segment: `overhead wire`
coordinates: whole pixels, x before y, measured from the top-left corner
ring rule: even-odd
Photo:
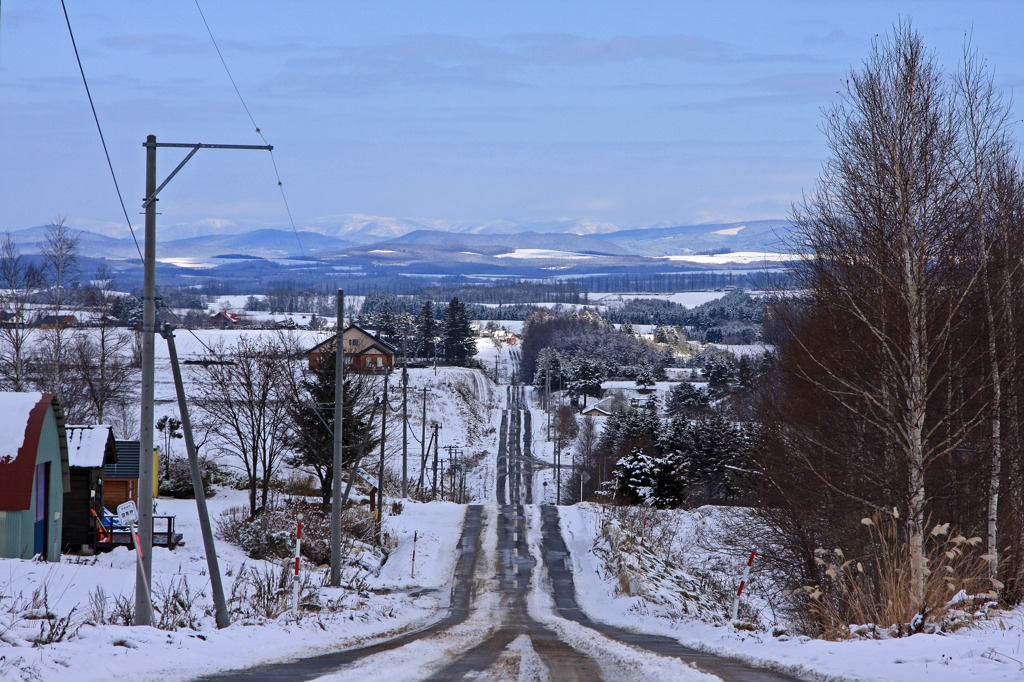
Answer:
[[[140,258],[145,264],[145,259],[127,211],[112,163],[103,131],[101,126],[81,60],[67,10],[65,0],[61,0],[62,7],[76,59],[95,123],[98,131],[108,166],[125,220]],[[164,310],[178,323],[178,327],[186,330],[212,355],[217,354],[205,341],[195,334],[171,308],[165,306]]]
[[[263,134],[243,96],[230,70],[198,1],[194,0],[195,5],[223,67],[239,100],[255,131],[265,145],[271,146]],[[277,183],[289,221],[304,261],[307,259],[285,191],[272,148],[269,153]]]
[[[97,113],[79,53],[77,45],[65,4],[65,0],[61,0],[62,7],[75,56],[92,113],[99,135],[107,163],[120,204],[123,213],[140,258],[144,260],[143,255],[128,214],[112,163],[103,131]]]

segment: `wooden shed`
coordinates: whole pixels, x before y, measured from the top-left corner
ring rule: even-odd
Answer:
[[[118,505],[130,500],[138,504],[138,495],[140,456],[140,441],[115,440],[116,463],[104,465],[104,480],[103,505],[112,512]]]
[[[37,555],[52,561],[59,560],[62,543],[61,519],[64,494],[70,490],[70,477],[63,410],[54,394],[0,392],[0,414],[5,415],[0,425],[0,557],[31,559]]]
[[[75,425],[66,427],[70,473],[70,491],[65,493],[62,521],[63,544],[65,551],[87,548],[95,549],[104,516],[104,466],[117,464],[115,442],[111,427],[107,425]]]

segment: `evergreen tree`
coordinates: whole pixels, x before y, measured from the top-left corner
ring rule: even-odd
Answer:
[[[457,363],[463,363],[477,353],[475,337],[471,328],[465,306],[457,297],[453,297],[446,308],[441,326],[442,354],[445,360]]]
[[[414,355],[421,358],[434,357],[437,332],[437,326],[434,316],[433,303],[428,299],[423,305],[415,321]]]
[[[287,459],[288,464],[312,473],[320,481],[323,505],[330,503],[333,474],[334,448],[334,409],[336,374],[335,370],[336,354],[332,353],[315,364],[298,388],[300,395],[292,403],[289,411],[292,423],[292,430],[287,443],[292,453]],[[371,451],[380,440],[376,437],[377,430],[372,427],[374,408],[368,388],[362,376],[354,376],[347,373],[344,384],[343,425],[343,465],[349,467],[359,454]]]
[[[704,388],[695,387],[692,383],[684,381],[676,385],[670,390],[666,406],[669,415],[680,415],[693,416],[707,409],[710,401],[710,396]]]
[[[647,364],[642,364],[638,366],[635,382],[638,389],[646,389],[655,386],[655,369]]]

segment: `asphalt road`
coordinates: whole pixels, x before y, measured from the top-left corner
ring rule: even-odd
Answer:
[[[525,639],[548,672],[548,678],[557,682],[598,682],[603,679],[601,667],[593,657],[566,644],[552,629],[531,618],[527,605],[533,571],[539,567],[527,540],[527,518],[519,499],[532,497],[523,487],[532,484],[532,467],[524,467],[524,459],[531,456],[529,439],[523,439],[523,427],[529,424],[529,410],[523,390],[514,387],[508,392],[506,409],[502,417],[498,460],[495,528],[497,537],[495,586],[500,600],[482,636],[424,678],[433,682],[449,682],[478,678],[484,674],[490,679],[520,679],[514,644],[521,653]],[[654,654],[680,660],[729,682],[796,682],[796,678],[683,646],[672,638],[627,630],[591,619],[580,608],[576,600],[569,552],[559,531],[558,508],[551,505],[542,505],[541,559],[549,579],[557,616],[591,629],[595,634],[589,650],[599,652],[604,637]],[[434,624],[378,643],[319,656],[203,677],[204,682],[221,682],[249,680],[309,680],[337,671],[365,658],[438,636],[465,622],[474,608],[475,575],[481,550],[481,532],[485,509],[478,504],[467,507],[448,614]]]

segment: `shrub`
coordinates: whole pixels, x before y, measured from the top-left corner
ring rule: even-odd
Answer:
[[[160,481],[159,494],[163,496],[179,499],[191,499],[195,497],[189,462],[187,458],[177,457],[170,459],[164,470],[166,476]],[[217,464],[205,457],[199,456],[199,464],[204,493],[206,497],[212,497],[215,493],[212,483],[219,474]]]

